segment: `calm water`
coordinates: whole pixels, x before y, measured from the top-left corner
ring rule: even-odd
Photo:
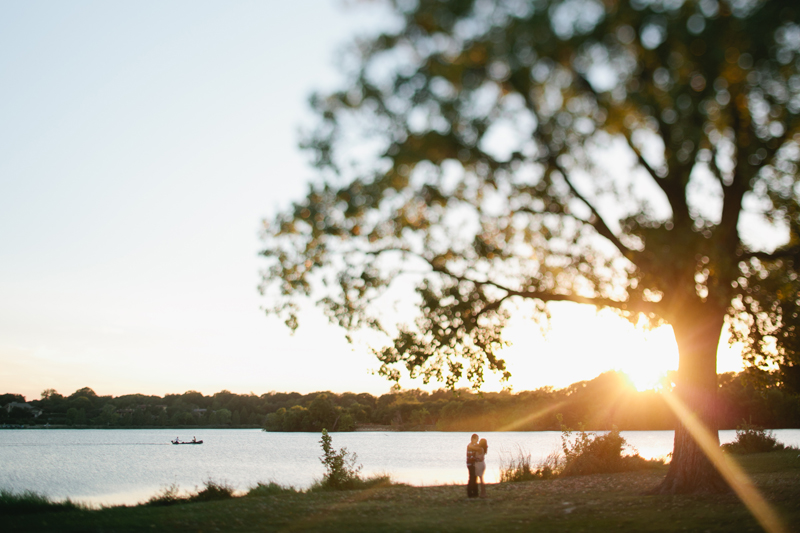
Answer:
[[[243,491],[261,482],[271,481],[304,489],[322,476],[318,433],[266,433],[259,430],[199,429],[193,434],[205,444],[193,446],[173,446],[169,441],[177,436],[188,441],[193,435],[174,430],[0,430],[0,488],[17,491],[32,490],[57,499],[66,498],[96,504],[133,504],[147,499],[174,482],[186,490],[193,489],[209,479],[227,483]],[[364,474],[389,473],[395,480],[416,485],[463,483],[465,477],[464,452],[470,433],[410,432],[332,433],[334,447],[356,452]],[[535,463],[560,449],[560,432],[492,432],[480,434],[489,441],[486,480],[493,483],[498,479],[501,460],[517,455],[519,448],[529,453]],[[663,457],[672,450],[672,431],[621,432],[626,440],[645,458]],[[775,436],[785,444],[800,447],[800,430],[775,430]],[[734,440],[735,431],[720,431],[722,443]]]

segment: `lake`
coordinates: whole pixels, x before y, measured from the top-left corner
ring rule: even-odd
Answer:
[[[305,489],[322,476],[324,469],[320,461],[319,433],[268,433],[255,429],[197,429],[191,434],[178,430],[141,429],[115,430],[43,430],[0,430],[0,488],[16,491],[31,490],[58,499],[66,498],[92,504],[133,504],[144,501],[175,482],[184,490],[193,490],[209,479],[230,484],[243,492],[260,482],[273,482]],[[332,434],[334,447],[356,452],[364,474],[387,473],[396,481],[417,485],[465,483],[466,475],[464,456],[470,433],[450,432],[356,432]],[[500,464],[523,450],[536,462],[560,450],[560,432],[488,432],[480,434],[489,442],[486,482],[498,481]],[[620,434],[645,458],[660,458],[672,451],[673,431],[631,431]],[[774,430],[779,442],[800,448],[800,429]],[[205,441],[203,445],[177,446],[170,444],[171,439],[190,440],[194,436]],[[721,443],[735,439],[735,431],[720,431]]]

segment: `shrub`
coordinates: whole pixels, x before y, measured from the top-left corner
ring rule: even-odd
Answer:
[[[648,468],[662,462],[645,460],[636,453],[631,455],[622,455],[623,451],[628,445],[615,426],[608,434],[601,435],[586,432],[580,425],[574,440],[572,440],[572,430],[562,424],[562,437],[563,465],[559,473],[560,476],[568,476],[618,472],[643,469]],[[559,414],[559,423],[562,420]]]
[[[654,460],[648,461],[636,454],[623,455],[623,450],[628,446],[624,438],[620,436],[618,429],[614,428],[609,432],[602,435],[586,432],[581,424],[576,434],[562,423],[561,447],[563,456],[556,453],[549,455],[541,464],[534,466],[529,455],[520,448],[516,457],[501,463],[500,482],[511,482],[537,480],[571,476],[619,472],[643,469],[663,464],[663,461]],[[561,424],[563,419],[559,414],[557,418]]]
[[[315,482],[308,490],[308,492],[339,490],[363,490],[380,488],[397,487],[403,486],[403,484],[394,482],[389,475],[382,474],[366,477],[360,477],[350,481],[347,485],[337,489],[333,488],[325,484],[325,479]]]
[[[297,491],[293,486],[284,486],[271,481],[265,484],[260,482],[255,486],[251,488],[247,493],[246,496],[251,497],[249,496],[261,497],[285,493],[296,493]]]
[[[229,499],[233,497],[235,489],[226,483],[220,483],[209,479],[204,482],[204,488],[194,494],[189,496],[188,500],[192,502],[202,502]]]
[[[782,450],[785,448],[784,444],[778,442],[773,433],[743,420],[741,425],[737,427],[735,440],[731,443],[727,443],[721,446],[724,451],[736,454],[743,454],[758,453]]]
[[[0,492],[0,515],[8,515],[27,514],[51,512],[59,512],[86,509],[82,505],[76,504],[68,499],[61,502],[55,502],[51,500],[46,496],[30,491],[25,491],[21,493],[16,493],[2,489]]]

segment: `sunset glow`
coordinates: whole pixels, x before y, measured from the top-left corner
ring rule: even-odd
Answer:
[[[521,312],[510,321],[505,336],[512,344],[501,352],[512,374],[510,384],[514,390],[530,390],[545,386],[564,387],[578,381],[591,380],[601,373],[614,370],[626,373],[638,391],[662,388],[669,371],[678,371],[678,349],[671,326],[661,326],[649,331],[643,323],[635,325],[608,310],[596,311],[593,307],[573,304],[554,304],[550,328],[543,332],[536,323]],[[740,371],[743,367],[739,347],[729,346],[724,334],[718,352],[717,372]],[[499,390],[503,385],[493,376],[487,375],[487,390]]]
[[[0,379],[7,390],[35,400],[46,387],[67,394],[88,385],[100,394],[214,392],[226,389],[239,393],[281,390],[304,392],[329,389],[385,394],[392,384],[369,371],[379,366],[368,345],[349,345],[318,309],[303,309],[300,328],[292,336],[279,319],[265,319],[259,308],[269,304],[257,294],[260,217],[301,194],[312,172],[297,148],[296,128],[308,118],[307,94],[336,84],[333,49],[358,31],[379,28],[380,11],[340,11],[324,3],[312,13],[298,4],[282,4],[282,17],[275,17],[268,3],[233,7],[210,4],[187,13],[175,3],[158,17],[146,17],[136,8],[64,3],[45,11],[19,5],[15,23],[2,32],[3,50],[21,53],[0,92],[19,109],[5,120],[8,156],[0,163],[0,175],[13,176],[0,199],[0,235],[4,243],[0,268]],[[627,373],[639,390],[655,387],[662,375],[677,368],[677,353],[669,326],[648,332],[607,311],[571,304],[553,304],[551,329],[544,335],[523,309],[514,315],[505,336],[513,345],[501,351],[513,376],[510,383],[516,391],[549,386],[560,388],[614,369]],[[742,362],[734,350],[720,349],[719,371],[738,370]],[[40,84],[25,65],[52,71],[59,83]],[[142,93],[135,80],[164,79],[159,93]],[[204,38],[210,26],[238,37],[222,43]],[[95,20],[127,21],[109,34]],[[485,390],[497,390],[506,385],[488,372]],[[140,50],[129,45],[146,34],[152,46]],[[83,57],[82,69],[65,69],[77,57]],[[422,382],[402,379],[404,388],[424,387]],[[31,157],[49,146],[48,158]],[[59,268],[50,268],[53,255],[59,256]],[[186,94],[206,95],[188,101]],[[306,33],[295,32],[301,21]]]

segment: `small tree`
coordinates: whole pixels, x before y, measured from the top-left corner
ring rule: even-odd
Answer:
[[[357,454],[351,453],[344,447],[337,451],[333,447],[332,442],[332,438],[323,427],[322,432],[322,437],[320,441],[323,452],[320,462],[325,466],[326,471],[321,484],[323,488],[334,490],[343,490],[355,488],[357,484],[361,481],[360,474],[362,466],[357,463]]]

